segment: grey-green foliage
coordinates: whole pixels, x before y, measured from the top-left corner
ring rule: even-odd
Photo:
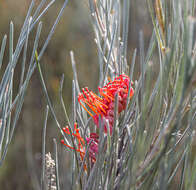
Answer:
[[[6,67],[5,71],[2,71],[3,74],[0,83],[0,166],[1,166],[6,156],[8,149],[10,143],[13,137],[17,122],[19,118],[24,100],[25,93],[28,86],[29,81],[36,67],[35,54],[38,46],[42,25],[40,21],[50,8],[55,2],[55,0],[48,1],[44,0],[40,1],[35,8],[35,1],[33,0],[30,5],[23,25],[14,51],[13,45],[14,39],[14,26],[13,22],[10,23],[10,27],[9,36],[5,35],[2,41],[1,49],[0,54],[0,70],[3,63]],[[38,57],[40,60],[50,40],[58,22],[67,3],[67,1],[65,1],[55,22],[54,23],[50,32],[42,47]],[[20,74],[20,83],[18,84],[14,82],[15,78],[14,75],[15,69],[17,64],[20,64],[21,69]],[[37,31],[34,37],[34,44],[32,50],[28,44],[29,36],[32,35],[31,32],[37,26]],[[4,54],[9,54],[9,63],[4,63]],[[28,61],[27,56],[27,51],[30,52],[31,50],[31,57]],[[16,95],[13,97],[13,89],[17,89]],[[6,44],[9,48],[9,52],[5,52]],[[22,61],[18,61],[20,56],[22,57]],[[9,43],[7,43],[7,37]]]
[[[95,33],[95,41],[97,45],[100,76],[99,86],[103,86],[107,81],[107,76],[113,77],[122,73],[129,74],[130,78],[134,81],[134,97],[127,104],[126,110],[118,117],[116,116],[112,137],[103,135],[103,130],[99,130],[100,137],[99,150],[94,166],[88,165],[88,147],[82,163],[78,164],[79,158],[74,150],[72,164],[70,168],[70,184],[72,189],[138,189],[157,189],[165,190],[171,188],[175,181],[177,181],[175,188],[180,189],[194,190],[196,187],[196,160],[192,149],[195,132],[196,122],[196,94],[194,78],[194,74],[196,70],[196,63],[195,59],[196,53],[196,42],[194,38],[195,24],[195,0],[188,0],[158,1],[162,6],[157,8],[157,13],[154,9],[154,1],[150,0],[146,1],[152,20],[154,28],[148,49],[144,53],[144,44],[142,31],[140,32],[139,43],[139,49],[134,51],[131,65],[129,69],[126,58],[127,54],[127,44],[129,16],[129,6],[132,1],[126,0],[89,0],[89,5],[92,18],[92,23]],[[74,74],[73,87],[73,104],[72,119],[68,118],[64,103],[61,95],[61,102],[68,122],[71,128],[73,128],[73,124],[76,120],[81,129],[83,137],[89,132],[90,120],[84,111],[77,103],[78,86],[77,75],[75,67],[75,62],[71,53]],[[140,77],[134,80],[133,76],[136,54],[139,56],[140,72]],[[159,70],[156,79],[152,79],[154,65],[158,65]],[[84,161],[87,165],[87,172],[83,171]],[[164,18],[162,23],[159,17],[161,14]],[[57,178],[60,182],[60,188],[64,181]],[[49,98],[47,103],[51,105]],[[58,162],[59,167],[62,164]]]

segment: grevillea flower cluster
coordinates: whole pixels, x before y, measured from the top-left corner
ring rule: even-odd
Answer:
[[[111,81],[101,88],[101,87],[98,88],[100,95],[100,97],[88,89],[87,87],[82,89],[82,93],[78,94],[78,100],[81,105],[93,119],[96,126],[99,127],[99,117],[101,117],[101,121],[104,125],[104,130],[106,135],[112,135],[112,129],[114,122],[114,117],[115,97],[118,93],[118,113],[120,114],[126,107],[130,80],[128,76],[123,74],[117,77],[112,81]],[[64,133],[68,134],[77,139],[77,146],[75,150],[80,153],[81,160],[83,160],[86,151],[85,146],[85,140],[86,140],[87,145],[89,145],[89,156],[93,164],[96,160],[96,155],[98,152],[99,138],[98,134],[94,133],[90,133],[90,136],[83,139],[80,134],[79,129],[75,123],[73,133],[71,133],[68,127],[63,128]],[[133,96],[134,92],[133,88],[130,86],[130,98]],[[62,139],[62,143],[70,149],[74,149],[74,147],[67,145]],[[106,121],[108,120],[110,132],[107,131]],[[131,86],[133,85],[131,82]]]
[[[115,96],[118,92],[118,113],[121,113],[126,107],[128,93],[130,78],[126,75],[119,75],[121,76],[115,78],[114,81],[108,82],[105,86],[101,88],[99,86],[99,92],[102,97],[97,96],[96,94],[86,88],[82,89],[82,93],[79,94],[78,99],[79,102],[82,106],[89,114],[89,115],[93,117],[94,121],[98,128],[99,126],[99,117],[100,115],[103,123],[107,120],[109,121],[110,133],[111,135],[114,121],[114,111],[115,101],[114,103]],[[130,88],[130,98],[133,96],[134,92],[133,88],[131,86]],[[107,127],[105,122],[104,124],[104,129],[106,133],[107,131]],[[89,111],[88,108],[91,109],[92,112]]]
[[[85,148],[85,140],[81,137],[80,133],[80,129],[78,127],[76,122],[74,125],[74,131],[72,132],[71,133],[68,126],[63,128],[64,133],[70,135],[76,139],[77,141],[77,147],[75,147],[75,150],[80,153],[80,157],[82,161],[83,159],[86,151]],[[94,163],[96,160],[96,155],[98,152],[98,145],[99,141],[98,136],[96,133],[90,133],[90,137],[86,137],[86,141],[88,145],[90,143],[89,151],[89,155],[92,162]],[[65,143],[64,140],[61,140],[61,143],[71,149],[74,150],[74,147],[71,146]]]

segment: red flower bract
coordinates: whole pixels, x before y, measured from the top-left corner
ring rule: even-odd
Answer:
[[[91,91],[89,91],[87,87],[82,89],[82,94],[81,92],[78,96],[78,100],[82,107],[88,112],[90,116],[92,116],[96,125],[99,126],[99,116],[101,116],[102,121],[105,122],[105,120],[108,120],[110,129],[110,135],[112,132],[112,128],[114,121],[114,102],[115,96],[118,92],[118,113],[121,113],[126,107],[128,93],[129,85],[130,80],[128,76],[123,74],[117,77],[112,81],[108,83],[103,87],[101,89],[99,86],[99,92],[102,97],[97,96],[96,94]],[[131,86],[130,88],[130,98],[133,96],[134,92],[133,88]],[[107,132],[106,122],[105,124],[104,122],[104,131]],[[90,112],[88,108],[91,108],[89,109],[93,112]],[[131,85],[133,85],[132,82]]]

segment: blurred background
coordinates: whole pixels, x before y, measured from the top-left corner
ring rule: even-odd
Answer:
[[[41,64],[49,94],[52,101],[61,126],[67,125],[63,111],[60,103],[59,94],[59,82],[63,73],[65,77],[63,89],[65,104],[69,114],[71,113],[72,81],[73,76],[70,58],[70,51],[73,50],[75,57],[79,83],[80,87],[88,86],[92,90],[97,91],[98,77],[97,49],[94,40],[94,34],[89,13],[87,0],[71,0],[66,8],[62,18],[42,59]],[[46,106],[46,101],[42,90],[38,72],[36,69],[29,85],[20,119],[17,125],[14,138],[10,147],[5,161],[0,170],[0,189],[11,190],[35,189],[39,186],[36,186],[37,180],[40,180],[41,164],[41,138]],[[143,30],[146,47],[152,32],[152,26],[146,3],[142,0],[131,1],[128,46],[128,63],[130,63],[131,57],[134,49],[138,47],[139,31]],[[10,21],[14,22],[14,36],[16,41],[17,39],[31,0],[0,0],[0,42],[2,41],[4,34],[8,35]],[[54,22],[58,12],[62,6],[63,0],[58,0],[49,11],[42,19],[43,27],[41,35],[40,46],[42,45],[46,38],[51,27]],[[53,152],[53,138],[57,139],[60,154],[67,154],[61,146],[60,143],[61,136],[50,114],[47,127],[46,152]],[[64,175],[70,175],[66,173],[66,168],[69,164],[69,160],[62,160],[63,164],[60,170],[64,170]],[[1,72],[3,72],[9,56],[5,56]],[[29,44],[31,47],[34,39],[30,39]],[[15,79],[19,78],[16,71]],[[19,83],[16,79],[15,86]],[[40,1],[36,0],[36,4]],[[0,77],[3,75],[0,72]],[[136,72],[135,77],[138,77]],[[20,71],[20,64],[18,68]]]

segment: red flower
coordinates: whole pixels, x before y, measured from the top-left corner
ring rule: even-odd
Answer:
[[[77,148],[76,146],[75,150],[80,153],[80,157],[83,161],[86,150],[85,147],[85,142],[83,138],[82,138],[80,134],[79,129],[77,126],[77,123],[75,123],[74,126],[74,132],[72,133],[70,132],[69,127],[67,127],[63,128],[64,133],[69,134],[67,135],[72,135],[72,137],[77,139]],[[89,148],[89,156],[92,163],[95,163],[96,159],[96,154],[98,153],[98,149],[99,137],[96,133],[91,133],[89,138],[88,136],[86,139],[87,145],[90,143]],[[70,146],[66,144],[65,144],[64,140],[61,140],[61,143],[71,149],[74,150],[74,147]],[[86,165],[84,165],[85,170],[86,169]]]
[[[128,76],[124,75],[120,75],[120,76],[115,78],[114,81],[109,82],[105,86],[101,88],[99,86],[99,92],[101,97],[98,96],[91,91],[86,88],[82,89],[82,93],[79,94],[78,99],[79,102],[82,106],[93,118],[96,125],[99,126],[99,115],[104,123],[108,119],[110,130],[110,134],[112,133],[112,129],[114,121],[114,115],[115,95],[118,94],[118,113],[121,113],[126,107],[128,93],[129,85],[130,80]],[[96,162],[96,154],[98,154],[99,136],[95,133],[90,133],[90,136],[85,138],[84,140],[81,136],[76,122],[74,125],[74,132],[70,132],[68,127],[63,128],[64,133],[72,136],[77,142],[75,147],[68,145],[62,139],[61,143],[73,150],[75,149],[80,155],[81,160],[83,161],[86,150],[85,144],[85,140],[88,146],[89,144],[89,157],[92,164]],[[130,91],[130,98],[133,96],[134,92],[133,88],[131,86]],[[104,124],[104,131],[107,132],[106,122]],[[84,165],[84,169],[86,170],[86,165]],[[89,107],[90,109],[92,111],[89,111]]]
[[[96,125],[99,126],[99,115],[100,115],[103,122],[104,122],[104,120],[104,119],[109,121],[110,133],[111,135],[112,131],[112,127],[114,122],[114,107],[115,103],[114,102],[115,96],[118,92],[118,113],[121,113],[126,107],[128,93],[129,85],[130,80],[128,76],[123,74],[118,77],[117,77],[112,81],[108,83],[103,87],[101,89],[99,86],[99,92],[102,97],[100,97],[95,94],[91,91],[89,91],[87,87],[81,90],[84,93],[80,93],[78,96],[78,100],[82,107],[88,112],[90,116],[92,116]],[[133,88],[131,86],[130,91],[130,98],[133,96],[134,92]],[[104,131],[107,132],[106,122],[104,124]],[[90,108],[91,112],[86,107]],[[133,85],[132,82],[131,85]]]

